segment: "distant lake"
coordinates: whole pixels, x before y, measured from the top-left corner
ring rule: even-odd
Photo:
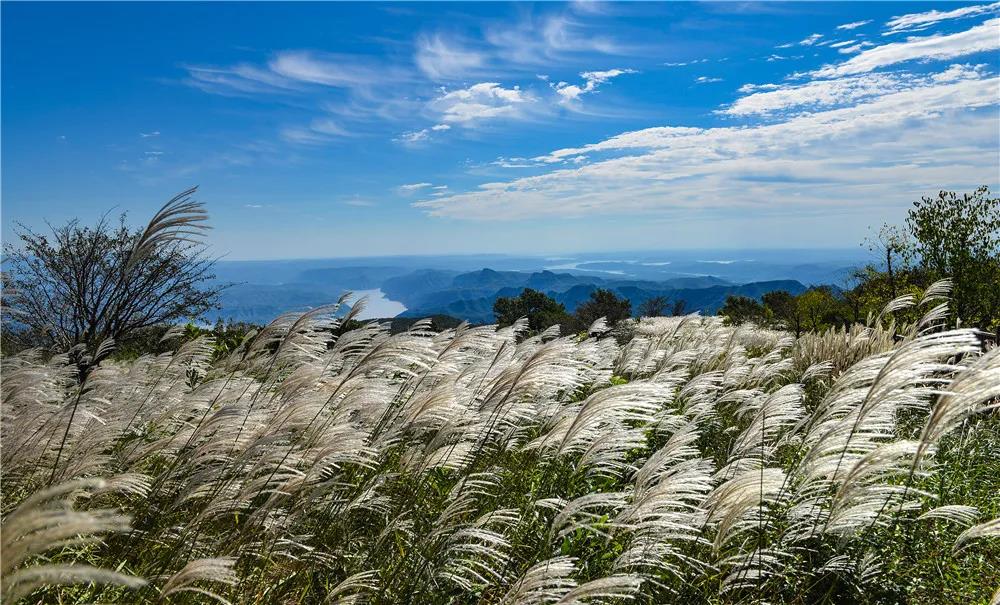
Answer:
[[[361,290],[354,290],[355,300],[364,297],[368,298],[366,306],[364,310],[358,317],[358,319],[389,318],[394,317],[408,309],[400,302],[388,299],[380,288],[375,289]]]

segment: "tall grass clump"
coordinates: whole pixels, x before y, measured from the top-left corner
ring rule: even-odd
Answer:
[[[944,329],[943,286],[921,299],[896,300],[892,306],[922,309],[919,323],[895,325],[891,309],[863,326],[794,338],[785,333],[698,316],[642,319],[628,338],[561,336],[554,330],[529,336],[525,322],[433,332],[425,321],[396,336],[375,322],[337,336],[362,306],[341,313],[345,301],[304,314],[282,316],[219,360],[207,335],[183,343],[175,352],[120,362],[106,356],[82,377],[66,355],[47,359],[31,351],[2,360],[2,598],[4,603],[456,603],[525,604],[705,602],[836,603],[994,603],[1000,580],[1000,418],[1000,355],[973,330]]]

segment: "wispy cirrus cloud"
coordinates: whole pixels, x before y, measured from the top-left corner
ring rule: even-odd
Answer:
[[[909,14],[894,17],[886,23],[887,31],[882,35],[889,35],[906,32],[920,31],[944,21],[971,17],[1000,12],[1000,1],[996,3],[966,6],[948,11],[931,10],[926,12]]]
[[[984,74],[985,65],[956,65],[950,66],[947,70],[929,75],[917,75],[906,72],[890,73],[871,73],[828,80],[817,80],[802,84],[763,85],[759,86],[749,85],[739,89],[745,93],[749,93],[728,106],[715,112],[721,115],[740,117],[755,115],[766,116],[789,111],[809,111],[825,108],[849,105],[895,92],[930,86],[938,83],[981,78]]]
[[[853,54],[861,51],[866,48],[875,46],[874,43],[863,40],[861,41],[854,41],[850,44],[837,47],[840,54]]]
[[[418,145],[429,142],[431,140],[433,133],[446,131],[451,129],[450,124],[436,124],[430,127],[404,132],[393,140],[408,145]]]
[[[864,20],[846,23],[837,26],[836,29],[841,30],[846,30],[848,31],[856,29],[871,23],[873,21],[869,19],[870,20]]]
[[[433,184],[429,182],[418,182],[420,183],[404,184],[397,187],[398,191],[405,193],[412,193],[424,189],[433,187]]]
[[[285,51],[277,53],[267,65],[272,73],[291,82],[342,88],[354,88],[371,86],[381,83],[387,77],[397,77],[399,73],[386,73],[386,66],[374,64],[370,59],[356,56],[325,53],[321,54],[307,51]]]
[[[801,46],[811,46],[817,43],[820,39],[824,38],[822,34],[814,33],[797,43]]]
[[[484,40],[489,46],[491,52],[508,64],[524,66],[549,66],[586,54],[624,56],[637,53],[637,49],[608,35],[606,31],[584,22],[567,13],[559,13],[539,16],[527,15],[516,23],[500,22],[487,25],[484,34]]]
[[[413,61],[426,76],[437,82],[444,82],[468,77],[482,73],[488,59],[485,53],[473,49],[457,39],[447,37],[440,33],[419,36],[416,42],[416,49]]]
[[[896,42],[873,47],[863,51],[846,62],[825,66],[812,72],[813,77],[826,78],[870,72],[880,68],[915,60],[946,60],[977,53],[1000,49],[1000,19],[991,19],[970,29],[952,34],[910,38],[904,42]]]

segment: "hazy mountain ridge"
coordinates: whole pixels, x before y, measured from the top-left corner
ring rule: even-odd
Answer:
[[[635,312],[648,297],[665,296],[672,302],[684,299],[687,311],[715,312],[730,293],[758,298],[769,290],[784,289],[797,294],[812,285],[842,283],[841,277],[858,264],[856,254],[850,251],[756,251],[745,251],[593,254],[569,258],[519,257],[498,255],[285,260],[277,261],[221,261],[216,266],[217,281],[234,284],[221,295],[221,309],[207,315],[210,321],[220,318],[265,323],[284,312],[304,310],[336,300],[346,291],[364,291],[371,296],[400,303],[407,308],[399,317],[446,314],[476,322],[493,321],[492,305],[499,296],[517,296],[525,287],[544,292],[572,311],[597,288],[607,288],[631,300]]]
[[[612,282],[577,284],[564,291],[541,290],[546,294],[565,306],[568,311],[574,312],[578,305],[589,299],[592,292],[599,288],[608,288],[618,296],[629,299],[635,313],[643,302],[656,296],[664,296],[672,302],[684,300],[686,312],[700,311],[704,314],[713,314],[724,304],[726,297],[732,294],[760,298],[763,294],[775,290],[785,290],[796,295],[806,290],[806,286],[795,280],[777,280],[739,285],[718,285],[701,288],[678,288],[669,286],[669,282],[659,285],[650,283],[654,288]],[[493,320],[493,305],[497,298],[518,296],[524,288],[520,287],[508,287],[497,291],[491,295],[478,298],[461,298],[443,304],[409,308],[401,316],[414,317],[436,314],[452,315],[477,323],[486,323]]]

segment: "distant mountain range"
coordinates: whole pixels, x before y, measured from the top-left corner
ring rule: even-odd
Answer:
[[[674,278],[658,282],[653,281],[610,279],[545,271],[529,273],[483,269],[479,271],[456,274],[444,271],[426,271],[388,279],[380,288],[390,298],[402,302],[407,308],[402,316],[417,317],[439,314],[456,316],[478,324],[493,321],[493,305],[497,298],[518,296],[526,287],[540,291],[562,303],[571,313],[598,288],[608,289],[631,301],[635,312],[649,298],[663,296],[672,301],[684,300],[689,312],[715,313],[730,293],[757,298],[772,290],[787,290],[796,295],[806,290],[806,286],[795,280],[780,280],[736,284],[711,276]]]
[[[856,252],[794,251],[750,251],[717,253],[689,251],[654,254],[608,254],[560,258],[514,257],[500,255],[269,261],[224,261],[217,264],[217,280],[232,285],[221,294],[221,309],[208,315],[210,321],[220,318],[264,324],[284,312],[305,310],[337,300],[347,290],[369,298],[364,317],[391,317],[410,318],[444,314],[476,323],[493,322],[493,305],[498,297],[518,295],[524,288],[536,289],[554,298],[572,312],[598,288],[606,288],[630,300],[636,313],[645,300],[660,295],[673,302],[684,300],[687,312],[715,313],[731,293],[758,298],[768,291],[783,290],[798,294],[813,285],[843,283],[843,277],[862,262]]]

